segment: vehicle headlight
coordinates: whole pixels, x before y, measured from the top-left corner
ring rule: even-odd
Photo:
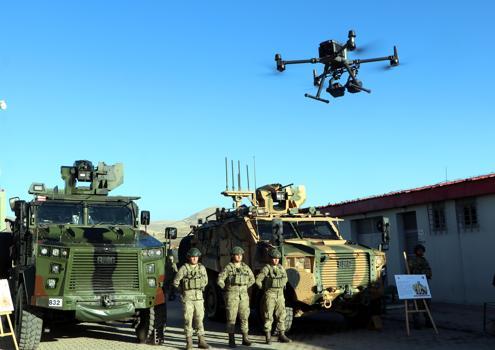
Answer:
[[[376,261],[375,259],[376,265],[377,266],[383,266],[385,264],[385,260],[384,256],[380,255],[379,255],[377,256],[376,257]]]
[[[58,248],[53,248],[52,251],[52,256],[55,257],[59,257],[60,255],[60,249]]]
[[[152,288],[156,287],[156,282],[155,278],[148,278],[148,286]]]
[[[155,264],[153,263],[151,264],[146,265],[146,269],[148,274],[154,274],[155,272]]]
[[[61,249],[61,256],[65,258],[68,256],[68,249]]]
[[[46,284],[47,288],[54,289],[56,286],[57,280],[52,278],[48,279],[47,278]]]
[[[61,269],[61,265],[59,264],[51,264],[51,269],[50,267],[51,273],[57,274],[60,273]]]
[[[47,247],[41,247],[40,252],[41,255],[43,256],[47,256],[49,251]]]

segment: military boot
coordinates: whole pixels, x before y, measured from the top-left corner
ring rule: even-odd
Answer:
[[[206,341],[203,335],[199,335],[198,338],[198,348],[203,349],[209,349],[209,346]]]
[[[265,335],[265,340],[266,344],[269,344],[267,345],[271,344],[271,334],[270,332],[266,332]]]
[[[193,346],[192,337],[188,336],[186,339],[186,350],[192,350],[193,348]]]
[[[229,347],[234,348],[236,347],[235,338],[235,334],[233,333],[229,333]]]
[[[286,334],[282,331],[281,330],[278,336],[278,338],[279,342],[284,343],[289,343],[292,341],[285,335]]]
[[[242,338],[242,345],[249,346],[251,346],[252,343],[248,336],[248,333],[243,333]]]

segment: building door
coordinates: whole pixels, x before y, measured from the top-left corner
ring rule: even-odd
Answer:
[[[404,236],[404,244],[403,249],[409,257],[414,255],[414,248],[418,243],[418,229],[416,215],[416,211],[410,211],[412,212],[407,212],[400,214],[402,217],[402,228]]]

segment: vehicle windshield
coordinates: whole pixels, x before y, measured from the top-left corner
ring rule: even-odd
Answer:
[[[88,222],[90,225],[103,224],[126,225],[133,225],[133,218],[132,213],[129,207],[125,206],[121,206],[100,204],[92,204],[88,206]]]
[[[83,224],[83,206],[79,203],[67,203],[45,202],[38,207],[37,212],[37,223],[62,224]]]
[[[253,225],[256,229],[259,236],[262,240],[271,240],[272,236],[272,221],[260,220],[253,220]],[[298,236],[289,222],[283,222],[283,235],[285,239],[298,238]]]
[[[337,234],[333,228],[328,222],[322,221],[298,221],[292,223],[302,238],[312,238],[331,239],[338,240],[339,238]]]

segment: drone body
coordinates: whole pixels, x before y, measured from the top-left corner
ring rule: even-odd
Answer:
[[[320,97],[326,79],[330,77],[329,87],[325,90],[335,98],[343,96],[346,90],[351,93],[356,93],[364,91],[370,94],[371,90],[364,88],[361,81],[356,78],[361,64],[366,63],[382,61],[389,61],[392,67],[399,65],[399,59],[396,47],[394,45],[394,55],[376,58],[348,60],[347,55],[347,51],[353,51],[356,49],[355,38],[356,36],[354,31],[350,30],[348,34],[348,39],[345,45],[333,40],[321,42],[319,48],[319,57],[307,59],[286,61],[282,59],[280,54],[275,54],[275,59],[278,71],[283,72],[288,64],[293,64],[312,63],[310,64],[320,63],[324,65],[324,69],[322,74],[318,75],[315,69],[313,72],[313,83],[318,88],[316,96],[305,94],[305,96],[322,102],[329,103],[329,101]],[[339,81],[344,73],[348,74],[347,82],[343,86]]]

